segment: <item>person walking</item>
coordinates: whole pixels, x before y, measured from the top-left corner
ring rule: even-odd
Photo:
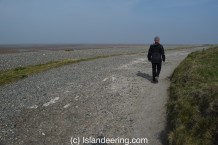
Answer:
[[[152,72],[153,82],[156,83],[158,82],[159,75],[161,70],[162,62],[163,60],[165,63],[165,55],[164,48],[160,43],[160,37],[156,36],[154,39],[154,44],[150,45],[150,47],[148,51],[148,56],[147,54],[148,62],[149,60],[152,64]]]

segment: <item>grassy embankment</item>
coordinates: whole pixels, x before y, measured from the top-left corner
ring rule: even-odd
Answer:
[[[59,67],[70,64],[82,62],[87,61],[96,60],[94,59],[106,58],[114,56],[128,55],[132,55],[137,54],[144,53],[146,52],[139,52],[137,53],[132,53],[120,54],[108,55],[104,55],[88,58],[72,59],[68,59],[56,61],[49,62],[44,64],[32,65],[24,67],[20,67],[13,69],[2,71],[0,71],[0,85],[8,84],[9,83],[23,79],[29,76],[30,75],[38,73],[49,70],[50,69]]]
[[[217,46],[215,45],[210,44],[212,45],[208,44],[207,44],[205,45],[189,45],[185,46],[187,45],[181,46],[180,46],[172,48],[166,49],[166,51],[180,50],[187,50],[193,48],[200,47],[204,48],[204,47],[208,48],[206,47],[213,47]]]
[[[218,144],[217,140],[218,136],[218,47],[192,53],[177,67],[172,76],[172,82],[170,88],[170,98],[167,105],[167,117],[169,129],[168,140],[170,145],[213,145]]]

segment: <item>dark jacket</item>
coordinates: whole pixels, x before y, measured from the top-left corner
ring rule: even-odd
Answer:
[[[147,57],[149,58],[147,59],[153,63],[162,63],[160,62],[165,61],[165,54],[163,46],[160,44],[156,43],[151,45],[150,46]]]

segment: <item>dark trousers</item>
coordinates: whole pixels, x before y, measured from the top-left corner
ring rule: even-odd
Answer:
[[[152,69],[153,81],[155,81],[155,77],[157,76],[158,78],[161,70],[161,67],[162,63],[152,63]]]

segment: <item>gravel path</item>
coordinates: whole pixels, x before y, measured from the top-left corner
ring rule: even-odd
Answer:
[[[18,82],[0,87],[0,128],[0,145],[71,145],[70,141],[71,137],[95,137],[102,136],[110,138],[115,138],[119,137],[128,138],[147,138],[150,145],[157,145],[164,144],[165,140],[165,116],[166,110],[165,106],[167,99],[167,89],[169,86],[169,77],[175,68],[191,51],[184,50],[178,51],[169,51],[166,56],[167,60],[163,65],[159,83],[155,84],[151,83],[151,65],[147,60],[145,54],[123,56],[100,59],[92,61],[69,65],[54,69],[38,74],[29,77]]]

